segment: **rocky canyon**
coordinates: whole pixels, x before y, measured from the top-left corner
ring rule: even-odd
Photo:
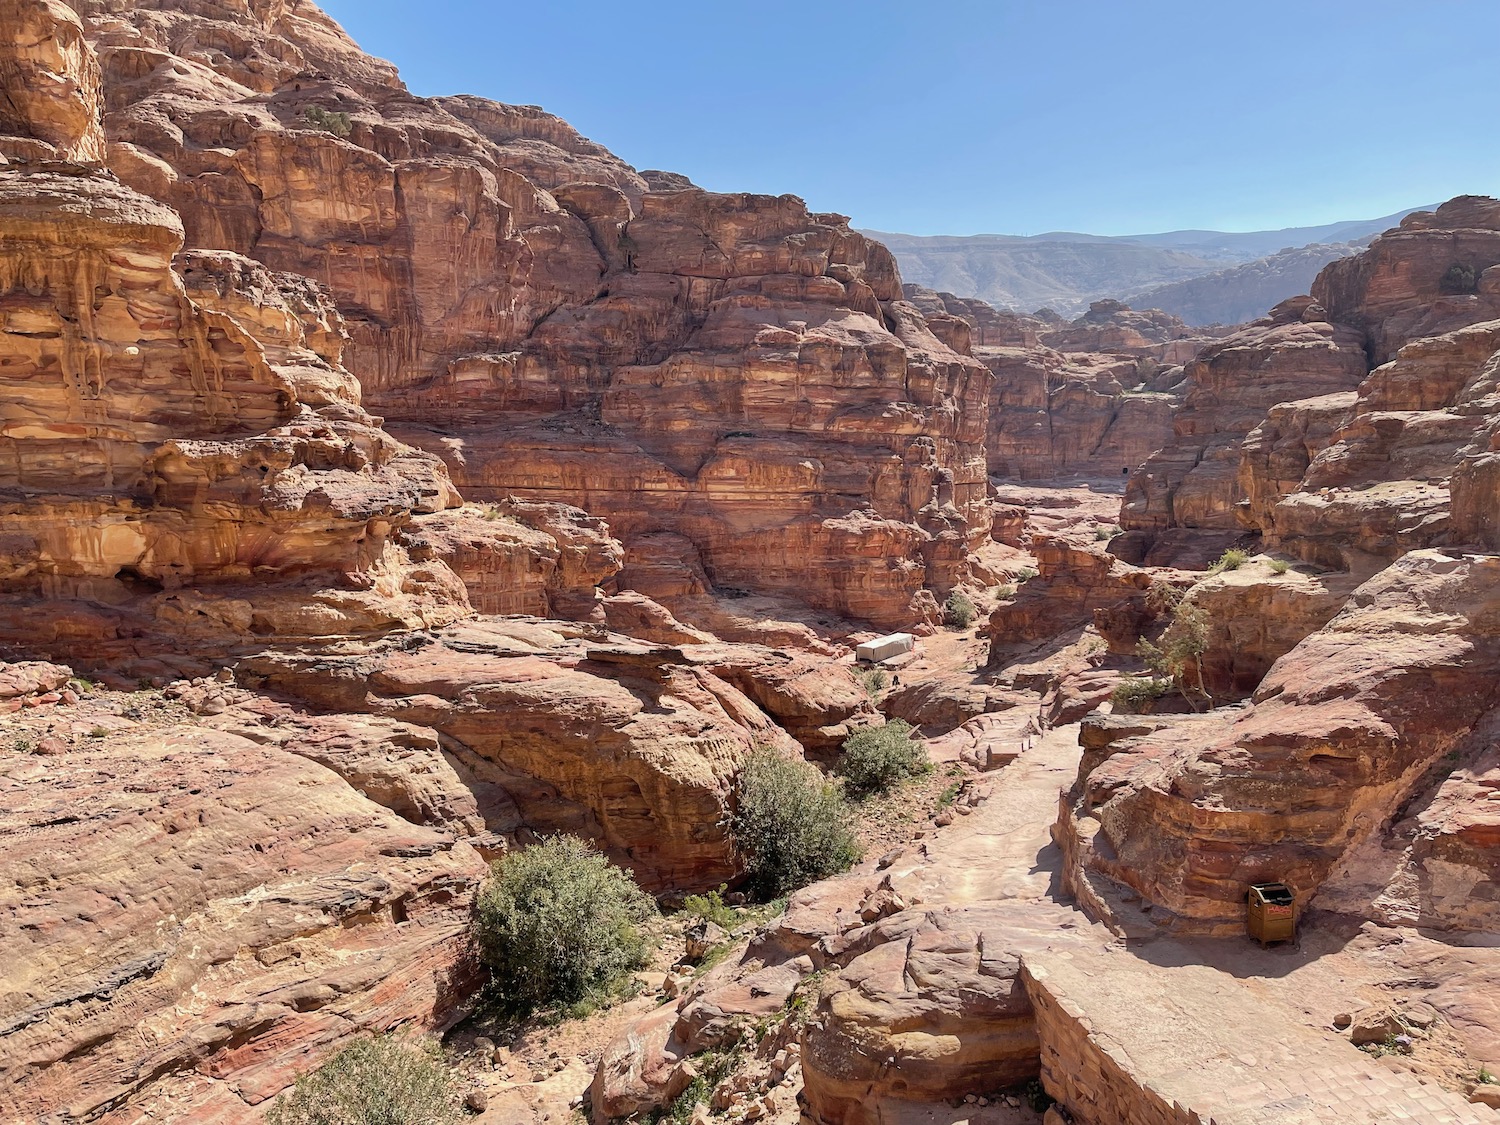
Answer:
[[[0,1122],[258,1123],[348,1044],[394,1032],[428,1045],[481,1125],[611,1121],[1140,1125],[1500,1121],[1500,891],[1500,699],[1500,202],[1471,195],[1413,214],[1249,324],[1195,329],[1169,313],[1100,300],[1074,318],[1021,315],[908,283],[885,245],[795,197],[707,192],[679,174],[639,170],[546,111],[468,96],[420,97],[308,0],[0,0],[0,880]],[[561,835],[585,840],[655,901],[654,952],[611,1006],[502,1024],[473,935],[476,894],[504,860]],[[925,766],[891,795],[850,800],[858,843],[840,872],[755,903],[740,823],[746,764],[769,755],[851,794],[847,746],[909,725]],[[1265,949],[1246,936],[1246,891],[1269,881],[1296,896],[1297,941]],[[858,645],[899,631],[912,649],[882,663],[856,659]]]

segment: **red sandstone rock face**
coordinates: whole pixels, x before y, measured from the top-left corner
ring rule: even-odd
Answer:
[[[48,503],[9,499],[0,576],[12,597],[75,597],[84,606],[117,606],[169,630],[175,592],[189,586],[301,581],[322,573],[325,585],[343,585],[356,596],[332,595],[323,620],[280,621],[273,603],[261,607],[271,630],[297,635],[335,634],[444,620],[469,612],[461,587],[445,566],[414,566],[393,535],[414,513],[440,510],[458,499],[440,461],[394,441],[357,407],[357,386],[338,364],[337,315],[304,281],[277,280],[256,265],[228,256],[185,260],[201,303],[188,297],[171,261],[182,235],[175,214],[107,177],[82,171],[20,169],[0,173],[0,204],[10,236],[3,257],[10,413],[0,432],[10,488],[48,494]],[[257,631],[247,606],[219,610],[220,627],[233,634]],[[249,306],[257,318],[236,319]]]
[[[1190,388],[1171,443],[1133,475],[1121,522],[1135,533],[1117,545],[1126,556],[1164,562],[1169,545],[1203,539],[1203,530],[1244,528],[1264,535],[1267,542],[1318,564],[1368,574],[1408,550],[1447,543],[1487,542],[1485,469],[1494,415],[1488,366],[1498,344],[1493,325],[1499,272],[1485,279],[1500,253],[1500,212],[1493,200],[1463,196],[1378,238],[1366,252],[1329,265],[1314,288],[1314,297],[1284,302],[1268,320],[1205,350],[1188,368]],[[1451,525],[1452,492],[1459,496],[1460,526]],[[1363,353],[1379,365],[1362,382]]]
[[[1021,585],[1013,599],[1001,604],[991,616],[989,628],[994,663],[1009,646],[1046,639],[1092,624],[1101,612],[1109,619],[1126,618],[1136,623],[1125,650],[1132,650],[1140,624],[1156,616],[1157,610],[1146,605],[1154,584],[1175,588],[1184,585],[1188,577],[1178,572],[1131,566],[1106,553],[1102,547],[1092,549],[1071,543],[1061,536],[1033,535],[1031,549],[1038,562],[1039,576]]]
[[[9,1121],[94,1118],[166,1073],[197,1071],[197,1084],[178,1107],[190,1121],[237,1109],[239,1120],[290,1082],[314,1052],[360,1029],[383,1030],[403,1022],[441,1026],[468,988],[460,961],[468,899],[485,866],[471,846],[449,830],[413,823],[369,800],[324,767],[242,736],[183,725],[79,740],[60,758],[5,755],[0,821],[7,843],[0,864],[0,915],[6,935],[6,994],[0,1001],[0,1115]]]
[[[1204,349],[1186,368],[1188,388],[1183,408],[1174,421],[1175,440],[1145,462],[1131,477],[1120,521],[1128,531],[1156,532],[1175,527],[1225,531],[1241,529],[1240,508],[1243,497],[1239,481],[1242,443],[1276,404],[1354,389],[1367,372],[1361,334],[1320,320],[1304,320],[1304,309],[1288,301],[1272,317]]]
[[[1135,467],[1170,441],[1178,397],[1149,389],[1138,361],[1126,355],[1064,356],[1046,349],[980,348],[976,353],[995,375],[987,440],[989,470],[993,475],[1021,479],[1050,479],[1071,474],[1095,477],[1120,476],[1122,469]]]
[[[798,199],[655,190],[625,164],[543,112],[470,98],[414,99],[385,64],[364,57],[317,9],[176,3],[126,7],[96,0],[82,5],[103,63],[111,164],[125,180],[180,211],[190,247],[226,248],[327,284],[352,335],[345,361],[399,434],[442,455],[470,499],[495,500],[511,494],[574,504],[609,520],[623,540],[670,530],[694,542],[714,583],[796,595],[822,608],[891,626],[933,617],[937,593],[966,578],[965,551],[987,535],[982,445],[989,377],[957,336],[943,343],[902,299],[893,258],[832,215],[810,215]]]
[[[1473,886],[1495,862],[1485,812],[1489,743],[1472,732],[1494,706],[1496,560],[1426,551],[1410,554],[1356,590],[1341,613],[1275,663],[1246,712],[1224,712],[1166,726],[1126,744],[1082,774],[1076,802],[1058,831],[1088,840],[1076,878],[1097,874],[1130,886],[1153,905],[1152,920],[1189,929],[1227,933],[1242,928],[1245,888],[1254,881],[1281,880],[1292,886],[1303,903],[1321,904],[1320,890],[1331,882],[1330,907],[1369,917],[1406,915],[1443,928],[1468,928],[1489,917],[1487,899],[1468,907],[1453,887]],[[1409,847],[1382,827],[1408,803],[1426,808]],[[1388,908],[1356,889],[1382,878],[1390,881],[1392,896],[1409,904]]]
[[[1366,252],[1329,264],[1314,283],[1313,296],[1336,322],[1356,327],[1368,333],[1372,361],[1379,365],[1393,358],[1403,345],[1420,338],[1450,332],[1462,326],[1500,317],[1500,272],[1485,279],[1484,272],[1500,262],[1500,203],[1487,197],[1461,196],[1430,212],[1412,213],[1396,229],[1378,237]],[[1450,275],[1455,265],[1464,273]]]
[[[1092,303],[1088,311],[1066,326],[1043,332],[1041,343],[1060,352],[1086,352],[1146,355],[1163,359],[1162,346],[1203,336],[1202,330],[1188,327],[1180,318],[1156,309],[1137,311],[1119,301],[1101,300]]]
[[[105,139],[99,116],[102,99],[100,68],[87,44],[78,15],[60,0],[6,0],[0,7],[0,24],[8,32],[0,47],[0,73],[4,74],[5,97],[0,106],[0,161],[52,159],[98,162],[105,157]]]
[[[939,292],[906,282],[902,287],[905,298],[918,307],[931,324],[935,318],[957,318],[969,326],[969,341],[973,347],[1011,347],[1031,349],[1040,346],[1042,333],[1050,329],[1048,324],[1034,317],[1002,311],[977,298],[965,298],[946,292]]]
[[[240,673],[261,687],[333,712],[362,712],[434,729],[442,734],[490,834],[513,837],[562,831],[594,839],[652,889],[709,888],[734,878],[737,868],[725,827],[737,765],[756,744],[825,752],[841,743],[851,728],[876,719],[868,698],[845,669],[814,658],[746,646],[641,644],[591,626],[522,619],[480,621],[430,635],[422,645],[395,645],[348,654],[272,652],[241,662]]]
[[[604,522],[566,505],[507,500],[495,505],[471,505],[416,519],[402,535],[414,559],[440,558],[461,577],[475,612],[487,615],[525,615],[566,620],[604,622],[605,612],[600,584],[618,573],[624,556],[620,543],[611,536]]]

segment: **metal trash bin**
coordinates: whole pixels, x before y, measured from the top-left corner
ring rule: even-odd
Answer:
[[[1291,941],[1295,939],[1296,904],[1293,891],[1283,883],[1262,883],[1250,886],[1248,894],[1248,926],[1250,935],[1263,945],[1277,941]]]

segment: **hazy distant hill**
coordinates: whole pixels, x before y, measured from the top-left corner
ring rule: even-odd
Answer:
[[[1026,313],[1047,306],[1067,316],[1083,311],[1093,299],[1125,297],[1211,274],[1258,259],[1278,256],[1283,249],[1348,242],[1368,238],[1393,226],[1414,208],[1379,218],[1272,231],[1232,232],[1189,230],[1119,237],[1060,232],[1031,236],[985,235],[961,236],[919,236],[866,230],[891,248],[899,260],[903,279],[936,290],[981,298],[996,306]],[[1267,292],[1279,294],[1269,304],[1304,291],[1306,285],[1280,293],[1276,266],[1262,272]],[[1231,291],[1250,287],[1248,275],[1228,280]],[[1286,284],[1305,263],[1286,263]],[[1191,298],[1209,308],[1211,287]]]
[[[1254,261],[1190,279],[1127,294],[1122,298],[1134,308],[1156,308],[1179,316],[1190,325],[1233,324],[1253,320],[1287,297],[1308,292],[1317,274],[1330,261],[1355,253],[1368,244],[1371,238],[1367,237],[1334,245],[1316,244],[1281,251]]]

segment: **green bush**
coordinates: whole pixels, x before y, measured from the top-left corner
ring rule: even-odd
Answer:
[[[1277,575],[1284,575],[1290,568],[1290,563],[1286,560],[1272,560],[1269,565],[1272,572]]]
[[[1182,600],[1177,603],[1171,622],[1161,636],[1159,646],[1142,637],[1138,642],[1136,652],[1158,676],[1168,678],[1196,708],[1199,701],[1212,702],[1203,678],[1203,659],[1208,649],[1210,624],[1206,613],[1195,604]]]
[[[775,899],[823,878],[844,871],[860,858],[852,813],[839,790],[809,764],[784,757],[771,748],[759,748],[746,760],[737,782],[737,808],[731,823],[732,838],[744,861],[749,891],[763,900]]]
[[[881,693],[885,691],[889,683],[888,676],[883,668],[873,668],[860,671],[856,674],[867,695],[872,699],[877,699]]]
[[[348,138],[352,132],[352,119],[348,113],[339,111],[329,111],[320,106],[310,106],[304,112],[304,119],[311,125],[340,138]]]
[[[268,1125],[455,1125],[462,1120],[458,1092],[434,1045],[399,1041],[391,1037],[358,1040],[340,1050],[320,1067],[299,1079],[294,1088],[278,1097],[266,1117]]]
[[[1454,262],[1447,270],[1440,281],[1440,292],[1450,295],[1469,294],[1477,291],[1478,272],[1472,264]]]
[[[733,909],[724,902],[722,895],[726,887],[722,884],[718,889],[710,891],[705,895],[687,895],[683,901],[683,912],[692,917],[713,923],[726,930],[733,930],[738,923],[738,918]]]
[[[1027,566],[1020,569],[1017,573],[1016,578],[1017,584],[1021,584],[1039,576],[1039,571],[1035,568]]]
[[[932,766],[923,744],[911,738],[912,726],[904,720],[894,719],[881,726],[861,727],[846,738],[837,770],[845,778],[849,790],[857,796],[888,792],[899,781],[931,771]]]
[[[1249,556],[1246,552],[1236,549],[1227,549],[1212,566],[1209,571],[1213,573],[1237,570],[1248,562]]]
[[[949,596],[944,606],[944,624],[952,628],[967,629],[972,623],[977,613],[977,609],[972,600],[961,591],[955,590]]]
[[[1141,713],[1170,689],[1172,681],[1148,677],[1130,677],[1118,684],[1111,694],[1111,700],[1116,710],[1127,713],[1137,714]]]
[[[503,857],[492,865],[491,874],[475,901],[473,929],[480,956],[491,972],[499,1011],[513,1018],[521,1018],[551,1007],[586,1008],[621,993],[633,970],[646,963],[650,946],[639,925],[655,912],[654,902],[631,881],[630,876],[582,840],[560,834]]]

